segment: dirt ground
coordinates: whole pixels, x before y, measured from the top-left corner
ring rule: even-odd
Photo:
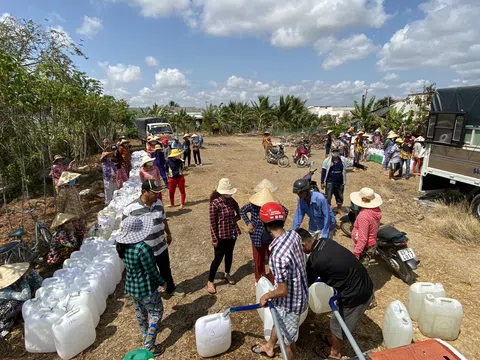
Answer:
[[[189,169],[186,176],[187,192],[187,207],[182,210],[174,208],[167,211],[174,239],[169,250],[173,273],[178,289],[187,293],[186,298],[166,300],[161,332],[157,340],[167,347],[162,359],[199,359],[196,352],[194,326],[196,320],[203,315],[222,312],[228,307],[255,303],[255,293],[251,244],[242,222],[243,234],[238,238],[234,256],[233,273],[238,282],[235,286],[228,286],[218,275],[216,296],[209,295],[206,290],[207,272],[213,256],[208,223],[208,198],[220,178],[228,176],[239,190],[235,197],[241,206],[247,202],[254,186],[264,178],[269,179],[280,188],[276,195],[293,213],[296,205],[296,198],[291,190],[294,181],[307,172],[294,166],[284,169],[264,162],[260,138],[245,137],[208,138],[202,156],[205,166]],[[349,193],[365,186],[372,187],[381,194],[384,200],[382,223],[394,222],[401,231],[407,232],[412,247],[421,261],[417,272],[419,281],[441,282],[445,287],[448,296],[458,299],[463,304],[464,314],[461,337],[450,343],[469,359],[480,358],[480,349],[478,321],[480,317],[480,302],[478,290],[480,275],[479,255],[480,249],[464,246],[424,231],[431,213],[413,200],[418,188],[418,178],[391,183],[378,164],[370,164],[368,171],[349,173],[345,192],[347,199]],[[109,298],[107,310],[101,317],[95,344],[75,359],[120,359],[128,352],[142,345],[133,307],[125,306],[123,288],[119,287],[114,295]],[[378,307],[366,313],[353,334],[363,351],[383,350],[381,329],[385,310],[392,301],[397,299],[407,304],[408,286],[393,275],[390,270],[381,264],[374,263],[368,270],[375,284]],[[232,347],[217,359],[259,359],[249,351],[251,346],[262,341],[263,326],[257,312],[232,313]],[[312,349],[322,333],[328,333],[329,315],[310,314],[300,330],[298,345],[299,359],[317,359]],[[0,350],[0,359],[58,359],[57,354],[32,354],[25,352],[23,341],[23,328],[20,324]],[[338,230],[334,238],[346,247],[351,248],[351,241]],[[315,151],[313,158],[320,169],[324,157],[323,151]],[[414,341],[425,340],[414,321]],[[353,356],[352,348],[346,347],[346,355]],[[294,148],[287,148],[287,154],[291,155]],[[287,226],[293,220],[290,216]],[[319,180],[320,174],[314,176]]]

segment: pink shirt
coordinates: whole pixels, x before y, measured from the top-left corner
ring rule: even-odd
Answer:
[[[161,176],[159,170],[156,166],[153,166],[149,169],[145,168],[147,167],[142,167],[139,172],[139,175],[142,183],[146,180],[151,179],[155,180],[157,184],[158,185],[162,184]]]
[[[354,249],[353,253],[358,259],[364,250],[364,249],[375,245],[377,238],[377,233],[379,228],[382,215],[381,211],[379,207],[371,209],[363,208],[359,213],[354,224],[352,235],[352,239],[354,242]]]

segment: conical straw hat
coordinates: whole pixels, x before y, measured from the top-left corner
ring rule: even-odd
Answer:
[[[18,280],[26,273],[30,266],[30,263],[16,263],[10,264],[0,266],[0,289],[3,289],[13,284]]]
[[[61,186],[67,184],[71,181],[76,179],[81,176],[81,174],[72,172],[64,171],[60,177],[58,182],[57,185],[57,186]]]
[[[272,193],[276,192],[278,189],[271,181],[267,179],[263,179],[260,183],[255,186],[254,191],[256,193],[260,192],[261,190],[265,188],[269,189]]]
[[[271,191],[267,188],[263,188],[263,189],[252,196],[250,197],[249,202],[257,206],[262,206],[267,203],[272,202],[277,202],[278,204],[278,201],[274,196]]]
[[[58,213],[52,223],[51,228],[54,229],[68,222],[77,218],[76,215],[72,214],[64,213]]]

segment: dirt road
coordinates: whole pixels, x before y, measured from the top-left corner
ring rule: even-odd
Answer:
[[[238,189],[235,199],[242,205],[247,202],[254,186],[265,177],[280,187],[277,196],[292,212],[296,207],[296,198],[291,190],[293,181],[305,174],[306,170],[293,167],[284,169],[265,163],[260,138],[237,137],[223,138],[207,138],[207,149],[203,150],[202,156],[205,166],[190,169],[187,173],[187,207],[182,210],[175,208],[168,210],[174,241],[169,249],[174,277],[180,289],[188,294],[183,300],[165,300],[165,312],[158,341],[168,347],[163,358],[179,360],[199,358],[196,352],[194,326],[196,319],[206,314],[220,312],[232,306],[254,303],[255,297],[251,243],[245,231],[238,239],[234,255],[233,271],[238,283],[231,287],[222,280],[217,280],[218,295],[212,296],[206,292],[207,272],[213,256],[208,223],[208,197],[220,178],[229,177]],[[418,178],[391,183],[379,165],[371,164],[369,171],[349,173],[345,192],[347,200],[349,193],[365,186],[371,187],[380,193],[384,199],[383,222],[402,221],[398,228],[408,233],[412,246],[422,263],[418,269],[419,281],[443,282],[448,295],[461,301],[464,307],[464,318],[461,336],[451,344],[469,358],[480,358],[479,332],[477,321],[480,317],[480,303],[478,290],[480,270],[479,249],[463,246],[426,232],[425,227],[429,214],[411,198],[417,194]],[[115,296],[108,299],[108,307],[99,324],[96,344],[76,359],[121,359],[128,351],[142,346],[133,308],[124,305],[123,289],[117,289]],[[375,283],[378,307],[367,312],[354,333],[363,351],[382,349],[382,327],[384,311],[391,301],[398,299],[407,303],[408,287],[381,264],[374,264],[368,269]],[[256,312],[232,314],[233,342],[228,353],[221,355],[218,359],[259,359],[249,351],[252,345],[262,341],[262,324]],[[299,359],[316,359],[312,349],[320,334],[328,332],[328,315],[309,316],[301,328],[298,344]],[[27,354],[24,349],[21,327],[8,342],[12,347],[6,351],[0,351],[0,358],[14,359],[58,359],[54,354]],[[334,238],[347,247],[351,248],[351,241],[338,231]],[[317,151],[313,158],[320,169],[324,154]],[[415,324],[415,341],[424,339]],[[352,350],[348,347],[345,354],[353,356]],[[288,154],[293,153],[293,148],[288,148]]]

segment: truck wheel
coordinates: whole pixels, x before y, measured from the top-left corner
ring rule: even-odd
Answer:
[[[471,209],[472,213],[476,218],[480,220],[480,194],[478,194],[472,199],[471,204]]]

